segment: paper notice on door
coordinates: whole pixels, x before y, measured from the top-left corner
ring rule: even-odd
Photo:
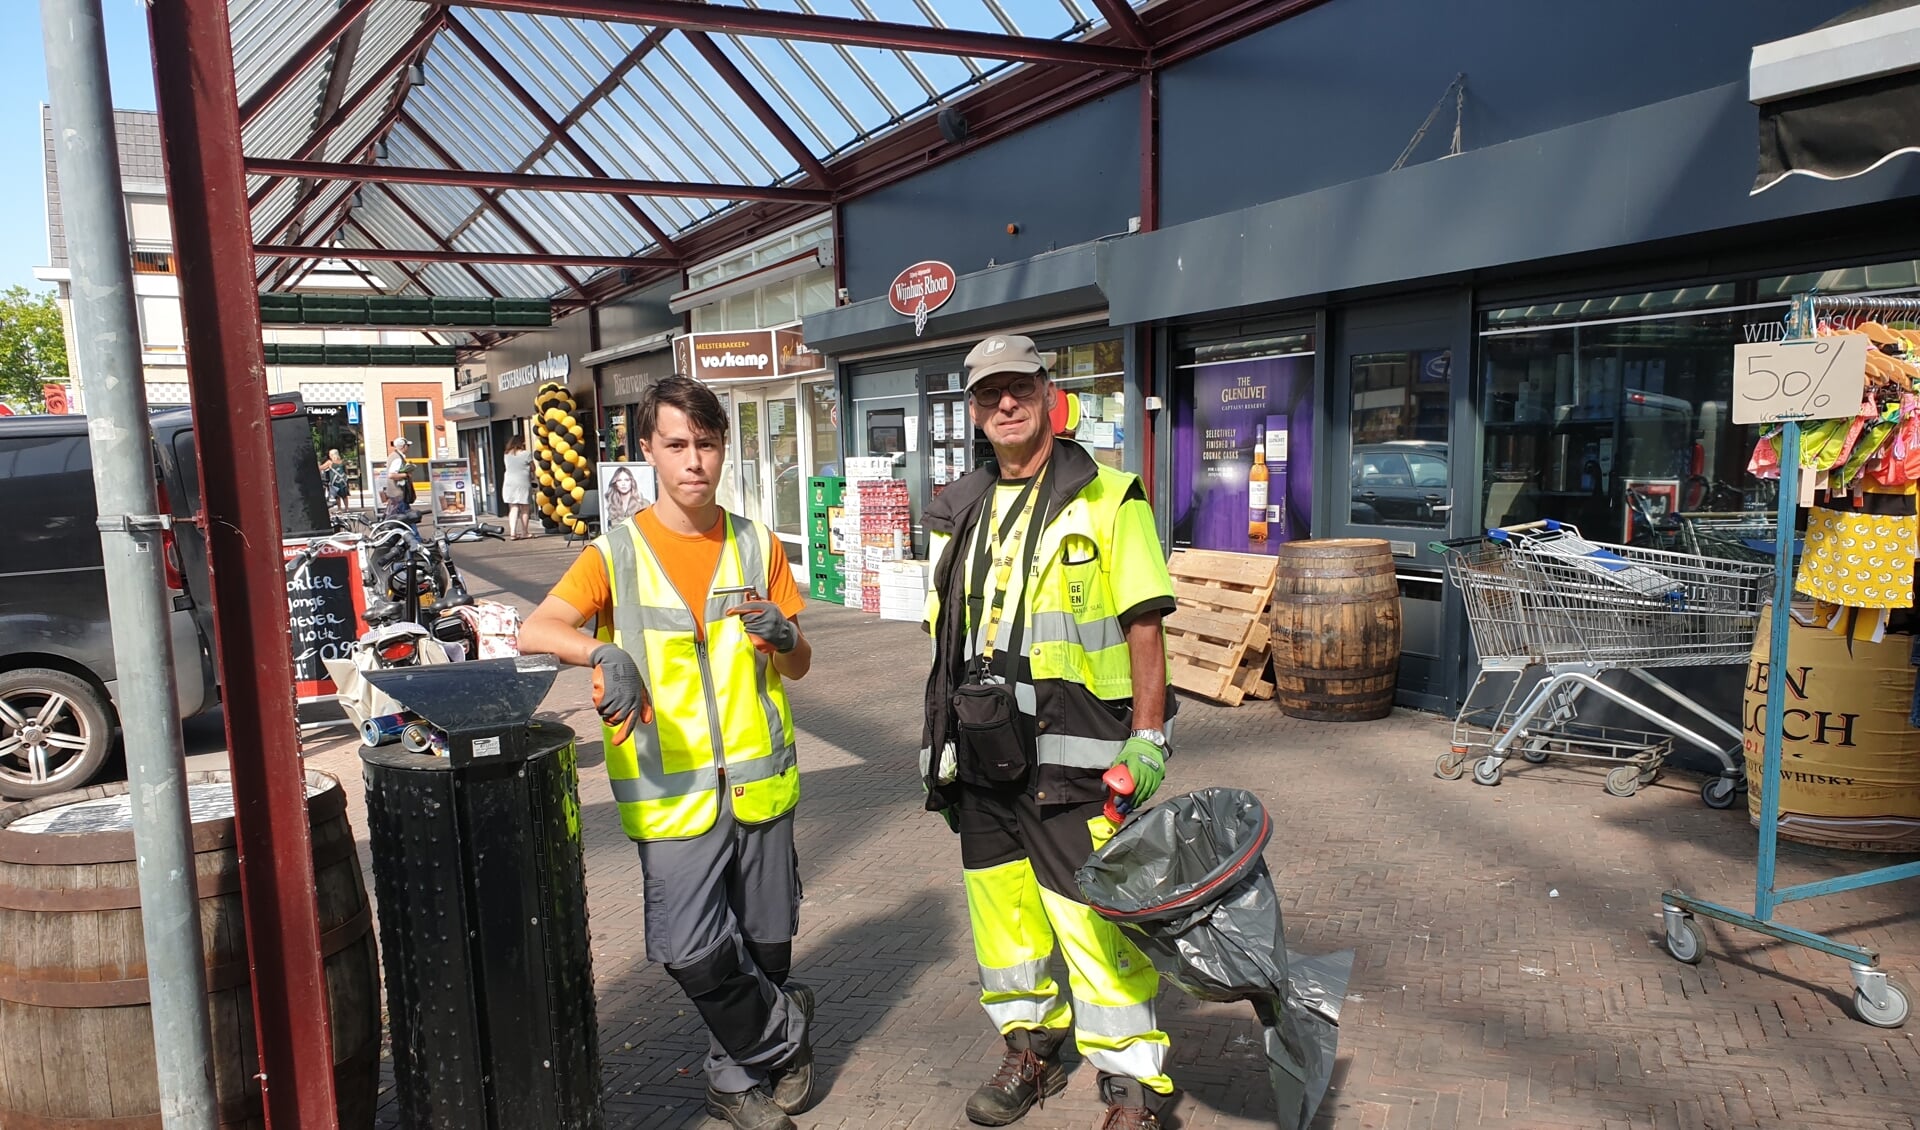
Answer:
[[[917,442],[920,419],[917,415],[908,415],[904,417],[905,431],[905,451],[912,452],[917,451]]]

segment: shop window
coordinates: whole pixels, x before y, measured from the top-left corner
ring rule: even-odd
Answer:
[[[788,281],[761,288],[760,293],[762,326],[778,326],[798,320],[794,281]]]
[[[1445,528],[1452,500],[1448,489],[1448,437],[1451,408],[1451,350],[1433,349],[1360,354],[1350,360],[1352,487],[1348,519],[1355,524]]]
[[[1550,517],[1574,523],[1591,536],[1608,541],[1632,540],[1627,500],[1630,493],[1673,499],[1681,511],[1749,509],[1772,505],[1767,485],[1744,472],[1758,430],[1730,422],[1734,346],[1747,339],[1764,339],[1785,313],[1785,304],[1746,305],[1737,308],[1605,319],[1535,327],[1517,324],[1506,310],[1489,313],[1481,338],[1485,448],[1484,523],[1494,527]],[[1631,295],[1576,304],[1593,309],[1633,309],[1648,297]],[[1732,299],[1730,284],[1695,292]]]
[[[804,275],[800,281],[801,292],[800,296],[801,312],[803,316],[821,312],[833,308],[835,304],[835,293],[834,276],[832,270],[821,270]]]
[[[832,381],[821,381],[802,386],[808,409],[812,458],[811,475],[829,477],[840,475],[841,467],[838,389]]]
[[[1055,385],[1060,395],[1078,397],[1079,419],[1072,437],[1087,448],[1099,462],[1118,469],[1123,466],[1125,433],[1124,349],[1122,340],[1116,338],[1088,344],[1071,346],[1057,351],[1053,370]]]
[[[1314,336],[1309,329],[1288,329],[1199,345],[1180,351],[1174,382],[1171,525],[1172,545],[1234,552],[1275,553],[1284,542],[1311,537]],[[1403,454],[1397,456],[1397,472],[1411,480],[1412,472]],[[1265,480],[1255,473],[1256,462],[1265,469]],[[1389,473],[1389,467],[1377,465],[1374,473]],[[1366,472],[1357,467],[1351,474],[1356,479]]]
[[[143,350],[152,353],[177,353],[183,349],[184,339],[179,300],[171,296],[141,296],[138,301]]]

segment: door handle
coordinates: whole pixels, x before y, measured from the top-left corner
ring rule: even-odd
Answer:
[[[1377,496],[1376,492],[1370,491],[1362,493],[1361,497],[1364,499],[1369,500],[1375,499]]]
[[[1442,513],[1449,512],[1454,506],[1454,504],[1448,503],[1442,504],[1436,503],[1430,505],[1429,509],[1436,513]]]

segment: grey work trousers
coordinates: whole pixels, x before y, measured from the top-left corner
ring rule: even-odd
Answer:
[[[805,1037],[806,1018],[784,989],[802,894],[794,845],[792,813],[762,825],[743,825],[734,820],[728,787],[722,780],[716,824],[704,834],[688,840],[638,842],[642,865],[646,957],[664,964],[701,1013],[710,1031],[710,1051],[704,1067],[709,1085],[715,1091],[738,1094],[769,1082],[769,1073],[792,1060]]]

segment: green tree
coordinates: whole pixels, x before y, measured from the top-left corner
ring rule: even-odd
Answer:
[[[49,383],[66,383],[69,373],[63,322],[53,291],[35,294],[19,284],[0,293],[0,401],[38,411],[43,407],[42,388]]]

